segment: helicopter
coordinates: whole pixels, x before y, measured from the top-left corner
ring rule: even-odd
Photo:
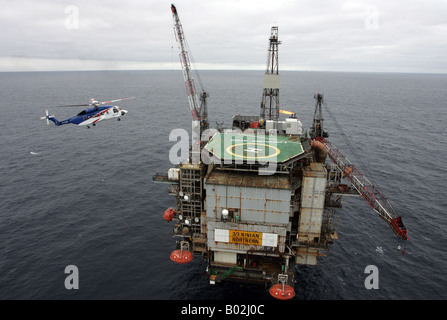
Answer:
[[[70,118],[60,121],[55,118],[54,115],[49,115],[48,109],[45,110],[47,114],[39,119],[41,120],[46,120],[48,126],[50,124],[49,121],[51,121],[57,126],[68,124],[75,124],[81,126],[86,126],[87,130],[90,126],[95,126],[97,122],[104,120],[113,119],[121,120],[120,117],[125,115],[128,111],[116,106],[111,105],[107,106],[100,106],[102,105],[114,102],[130,99],[134,99],[136,97],[128,97],[130,98],[125,98],[103,102],[99,102],[94,99],[91,99],[89,104],[70,105],[54,106],[57,107],[72,107],[87,106],[91,107],[80,112],[76,115]]]

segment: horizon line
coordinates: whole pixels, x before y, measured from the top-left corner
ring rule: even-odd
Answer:
[[[183,70],[179,68],[171,69],[167,69],[161,68],[159,69],[155,68],[153,69],[86,69],[58,70],[0,70],[0,73],[23,73],[56,72],[118,72],[122,71],[125,72],[134,71],[138,72],[155,71],[163,71],[170,72],[177,71],[181,72]],[[316,72],[339,73],[373,73],[378,74],[382,73],[391,74],[427,74],[440,75],[447,74],[447,72],[440,72],[418,71],[377,71],[355,70],[322,70],[300,69],[284,69],[279,72]],[[266,69],[249,69],[251,68],[243,69],[236,68],[234,69],[222,69],[204,68],[202,69],[195,69],[195,71],[201,71],[199,72],[208,71],[240,71],[245,72],[249,71],[266,72]]]

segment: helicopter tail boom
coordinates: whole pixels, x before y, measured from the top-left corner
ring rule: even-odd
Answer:
[[[52,121],[56,126],[62,125],[63,124],[62,122],[57,120],[54,116],[49,116],[49,117],[48,119]]]
[[[49,124],[49,120],[50,120],[57,126],[61,125],[62,123],[62,122],[57,120],[53,115],[49,115],[48,110],[49,109],[44,110],[46,111],[46,115],[42,117],[40,117],[40,120],[46,120],[48,126]]]

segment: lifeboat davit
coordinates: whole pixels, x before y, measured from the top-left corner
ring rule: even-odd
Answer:
[[[273,285],[269,290],[270,295],[277,299],[282,300],[287,300],[291,299],[295,296],[295,292],[293,287],[289,285],[285,284],[278,283],[278,284]]]
[[[168,222],[172,220],[172,219],[175,215],[176,211],[174,208],[168,208],[163,215],[163,217],[167,222],[168,220]]]
[[[172,261],[181,264],[187,263],[191,261],[192,261],[193,257],[192,253],[190,251],[186,250],[182,250],[178,249],[180,250],[176,250],[171,253],[170,258]]]

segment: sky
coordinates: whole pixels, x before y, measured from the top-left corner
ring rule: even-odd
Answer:
[[[174,0],[196,69],[262,70],[266,68],[268,40],[272,26],[279,26],[279,70],[431,73],[447,73],[447,0],[274,0]],[[105,70],[168,70],[180,68],[178,46],[174,35],[172,14],[170,8],[171,1],[161,0],[0,0],[0,71]]]

